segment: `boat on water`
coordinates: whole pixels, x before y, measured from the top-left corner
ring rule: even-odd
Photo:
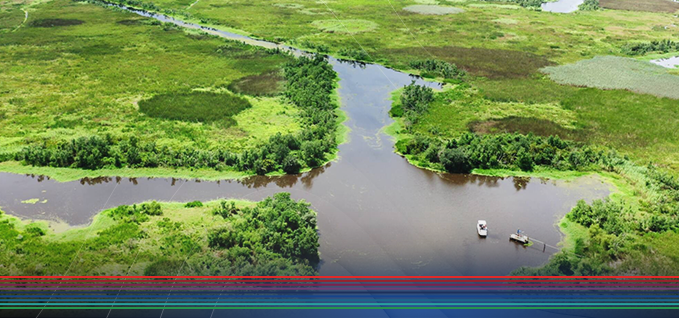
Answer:
[[[513,240],[519,242],[523,244],[527,244],[530,242],[529,237],[523,234],[521,230],[517,230],[517,233],[514,233],[510,235],[510,240]]]
[[[485,220],[478,220],[477,227],[477,231],[478,235],[482,237],[486,237],[488,232],[487,224]]]

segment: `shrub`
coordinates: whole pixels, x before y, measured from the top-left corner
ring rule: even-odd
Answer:
[[[30,226],[25,229],[25,233],[26,233],[33,236],[43,236],[47,233],[43,229],[37,226]]]
[[[208,234],[208,243],[210,247],[226,248],[230,248],[238,244],[237,237],[235,232],[225,227],[220,227],[222,228],[212,229]]]
[[[300,169],[301,170],[302,166],[299,160],[296,156],[292,155],[289,155],[284,158],[282,166],[283,166],[283,171],[287,173],[288,174],[294,174],[299,173]]]
[[[676,42],[669,39],[665,39],[663,40],[656,40],[648,42],[636,43],[628,43],[622,47],[622,52],[625,54],[634,56],[637,55],[642,55],[653,52],[664,53],[679,51],[679,42]]]
[[[517,165],[521,170],[526,171],[532,171],[533,169],[533,160],[529,154],[525,151],[523,149],[518,152],[517,157]]]
[[[188,208],[203,207],[203,205],[201,201],[192,201],[185,204],[184,207]]]
[[[471,169],[467,156],[462,150],[458,148],[452,149],[444,149],[440,156],[440,161],[443,165],[446,171],[453,173],[470,173]]]
[[[433,91],[431,88],[415,84],[414,80],[412,83],[404,87],[404,89],[400,97],[401,106],[403,113],[411,117],[415,117],[427,111],[430,103],[433,101],[434,97]]]
[[[321,141],[316,140],[314,141],[308,141],[303,143],[301,149],[304,159],[308,166],[313,167],[317,166],[324,158],[324,150]]]
[[[145,203],[141,205],[141,212],[147,215],[155,216],[159,216],[163,214],[161,205],[157,202],[153,201],[149,203]]]
[[[460,79],[465,76],[466,73],[462,70],[458,69],[456,65],[444,61],[433,59],[428,59],[424,60],[420,60],[412,61],[408,64],[413,68],[429,73],[433,73],[443,77],[447,79]]]
[[[339,55],[348,57],[354,60],[361,61],[369,61],[371,60],[369,55],[366,51],[362,49],[347,48],[343,48],[338,51]]]
[[[592,11],[599,10],[600,8],[599,4],[599,0],[586,0],[581,4],[579,6],[579,10],[584,11]]]
[[[217,207],[213,209],[212,213],[215,215],[219,215],[223,218],[227,218],[231,216],[239,213],[240,209],[236,207],[235,202],[231,201],[226,201],[222,200]]]

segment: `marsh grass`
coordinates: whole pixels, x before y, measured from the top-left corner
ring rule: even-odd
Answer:
[[[49,144],[95,134],[111,135],[122,140],[136,135],[142,142],[150,141],[173,148],[196,147],[207,149],[218,147],[240,152],[253,147],[277,133],[292,133],[300,129],[296,108],[279,97],[258,97],[242,96],[253,106],[228,117],[238,123],[230,126],[212,124],[212,120],[219,118],[209,109],[198,118],[167,114],[159,117],[146,116],[138,110],[141,104],[158,96],[182,95],[196,90],[221,91],[232,82],[251,76],[280,72],[283,64],[290,60],[289,56],[195,32],[163,27],[146,18],[118,10],[66,0],[56,0],[35,5],[31,9],[27,25],[0,36],[0,148],[0,159],[7,160],[25,145],[43,141]],[[83,24],[55,27],[30,27],[31,21],[47,21],[54,19],[84,21]],[[168,117],[190,120],[179,121]]]
[[[522,131],[540,127],[545,130],[545,132],[559,128],[561,132],[570,131],[576,128],[576,115],[571,111],[564,109],[553,103],[546,103],[532,104],[512,102],[499,102],[487,100],[480,97],[477,92],[465,85],[460,85],[437,94],[435,101],[431,103],[427,112],[421,115],[419,120],[412,127],[412,132],[433,137],[458,137],[469,130],[482,132],[499,133],[508,130],[515,130]],[[392,110],[399,108],[399,102],[394,102]],[[526,127],[520,127],[528,123],[533,125]],[[399,95],[401,91],[396,91],[393,96]]]
[[[540,70],[548,75],[551,79],[561,84],[608,89],[624,89],[644,94],[650,94],[661,97],[679,99],[679,76],[668,74],[666,68],[647,62],[629,58],[610,56],[598,56],[589,60],[584,60],[571,64],[552,67],[546,67]]]
[[[217,122],[225,128],[237,124],[232,117],[244,110],[253,107],[247,99],[228,93],[222,93],[195,91],[189,93],[156,95],[150,99],[139,102],[140,111],[151,117],[184,121],[210,123]]]
[[[549,120],[545,119],[530,117],[524,117],[511,116],[498,119],[491,119],[483,121],[473,121],[468,124],[469,130],[476,133],[483,134],[518,133],[525,134],[532,133],[536,135],[548,137],[553,135],[558,136],[563,139],[581,141],[585,140],[586,130],[567,129]]]
[[[412,6],[407,6],[403,8],[403,10],[414,13],[426,15],[441,15],[456,14],[464,12],[464,10],[458,8],[446,6],[432,5],[410,5]]]
[[[417,56],[422,59],[431,57],[427,54],[431,54],[439,59],[453,64],[473,75],[491,78],[512,78],[527,77],[533,74],[543,67],[555,64],[545,58],[528,52],[479,48],[468,48],[450,46],[446,47],[426,47],[426,51],[419,47],[412,47],[392,50],[388,52],[388,56],[404,55],[411,56]]]
[[[253,96],[274,96],[280,94],[283,90],[285,81],[283,75],[279,70],[272,71],[255,75],[251,75],[235,80],[228,85],[228,89],[233,92]]]
[[[679,11],[679,3],[671,0],[599,0],[600,5],[602,8],[618,10],[642,11],[653,12],[661,12],[674,13]]]
[[[53,19],[42,19],[34,20],[30,22],[30,26],[34,27],[45,28],[72,26],[79,25],[85,23],[84,21],[76,19],[59,19],[55,18]]]
[[[312,25],[324,31],[325,32],[336,33],[355,34],[359,33],[372,31],[378,28],[378,24],[372,21],[359,19],[354,19],[340,20],[333,19],[329,20],[321,20],[313,21]]]
[[[647,94],[639,94],[625,90],[603,90],[592,88],[583,88],[558,84],[548,79],[540,78],[482,81],[475,81],[473,86],[478,87],[485,99],[501,102],[510,102],[526,104],[555,104],[573,114],[574,123],[569,129],[577,128],[576,136],[582,136],[586,142],[609,146],[642,161],[650,160],[673,169],[679,169],[679,122],[667,118],[679,118],[679,101],[667,98],[662,98]]]
[[[21,25],[24,20],[24,13],[21,9],[16,6],[11,6],[5,7],[0,4],[0,33],[4,32],[8,32],[16,28]]]

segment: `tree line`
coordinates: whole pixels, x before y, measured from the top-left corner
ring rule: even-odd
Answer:
[[[600,9],[600,7],[599,0],[585,0],[583,3],[578,6],[579,10],[584,11],[595,11]]]
[[[423,60],[415,60],[410,62],[409,66],[415,69],[422,71],[422,77],[435,77],[431,75],[439,76],[448,79],[454,79],[461,80],[466,74],[465,70],[460,69],[454,64],[443,61],[436,59],[427,59]]]
[[[14,156],[15,160],[35,166],[66,167],[86,169],[116,168],[163,167],[208,168],[219,170],[229,169],[264,174],[274,171],[282,171],[292,174],[297,173],[305,167],[315,167],[323,163],[327,154],[336,150],[337,116],[334,112],[338,106],[332,97],[336,82],[336,74],[325,58],[317,55],[312,57],[299,57],[289,62],[284,66],[286,85],[284,96],[301,110],[301,121],[303,129],[299,133],[283,135],[279,133],[270,137],[268,141],[240,153],[236,153],[223,149],[199,149],[191,147],[176,148],[165,146],[160,147],[153,142],[143,142],[134,136],[128,138],[96,135],[59,142],[55,145],[49,145],[45,142],[26,146]]]
[[[628,43],[622,47],[622,53],[633,56],[640,55],[644,55],[648,53],[667,53],[672,52],[679,51],[679,42],[674,41],[669,39],[665,39],[661,40],[656,40],[648,42]]]

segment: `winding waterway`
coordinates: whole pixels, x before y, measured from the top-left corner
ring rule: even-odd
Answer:
[[[508,236],[519,228],[550,245],[557,245],[562,236],[555,224],[579,199],[601,198],[609,193],[608,187],[594,178],[583,178],[571,182],[516,178],[496,178],[467,175],[440,174],[414,167],[393,152],[393,140],[381,131],[392,122],[388,115],[390,92],[415,80],[422,85],[439,86],[378,65],[363,65],[329,59],[340,78],[341,106],[350,118],[346,123],[351,129],[349,142],[339,146],[339,160],[300,175],[277,177],[254,177],[243,180],[214,182],[166,179],[100,178],[61,183],[43,177],[0,173],[0,206],[8,213],[26,218],[58,219],[73,225],[87,224],[100,209],[154,199],[180,201],[237,198],[257,200],[281,191],[290,192],[294,198],[307,200],[318,213],[322,264],[320,270],[321,275],[504,275],[521,266],[537,266],[545,262],[554,250],[537,244],[527,248],[509,241]],[[251,44],[273,47],[278,45],[178,21],[171,18],[130,10],[135,13],[193,28],[200,28],[227,38],[243,40]],[[475,228],[478,218],[489,222],[489,237],[484,239],[478,237]],[[34,197],[41,200],[33,205],[20,202]]]

